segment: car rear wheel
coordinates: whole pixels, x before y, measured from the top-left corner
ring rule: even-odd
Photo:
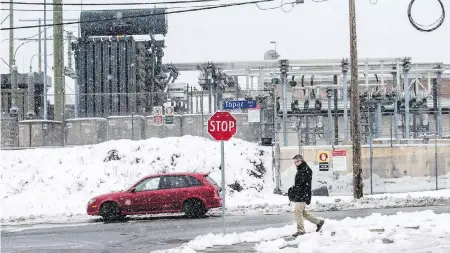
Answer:
[[[103,203],[100,209],[100,216],[102,216],[105,222],[106,221],[113,221],[118,220],[124,217],[125,216],[121,215],[121,210],[119,206],[114,202],[105,202],[107,203]]]
[[[202,201],[198,199],[191,199],[189,200],[188,200],[184,203],[183,210],[188,217],[192,217],[197,218],[202,216],[206,214],[207,210],[204,205]]]

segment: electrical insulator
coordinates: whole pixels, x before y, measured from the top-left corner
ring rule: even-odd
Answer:
[[[333,96],[333,90],[331,88],[327,88],[327,97],[330,98]]]
[[[315,104],[315,109],[317,110],[321,110],[322,108],[322,102],[318,99],[316,99]]]
[[[416,105],[416,98],[415,97],[413,98],[409,101],[409,107],[415,107]]]
[[[426,114],[422,114],[422,125],[424,126],[428,126],[429,124],[428,116],[430,115]]]
[[[319,129],[323,129],[324,126],[323,121],[323,116],[317,116],[317,120],[316,127]]]
[[[399,112],[402,106],[402,102],[401,101],[397,101],[397,109]]]
[[[288,70],[288,61],[286,60],[280,60],[280,70],[282,74],[286,74]]]

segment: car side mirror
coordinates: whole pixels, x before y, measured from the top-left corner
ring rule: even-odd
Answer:
[[[135,193],[136,191],[135,187],[134,189],[133,187],[130,191],[131,193]]]

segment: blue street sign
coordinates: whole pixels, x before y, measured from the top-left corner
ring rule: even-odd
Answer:
[[[258,103],[254,100],[232,100],[228,101],[224,101],[223,104],[223,108],[224,110],[243,109],[256,108],[257,104]]]

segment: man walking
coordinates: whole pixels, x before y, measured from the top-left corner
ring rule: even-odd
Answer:
[[[305,233],[304,224],[304,219],[305,219],[317,225],[316,233],[317,231],[318,233],[324,224],[324,220],[318,218],[314,216],[305,210],[306,205],[310,205],[311,199],[312,171],[305,161],[301,155],[296,155],[293,159],[297,169],[294,186],[290,188],[288,194],[290,201],[295,202],[295,208],[294,213],[296,218],[297,226],[297,232],[292,237],[296,237]]]

